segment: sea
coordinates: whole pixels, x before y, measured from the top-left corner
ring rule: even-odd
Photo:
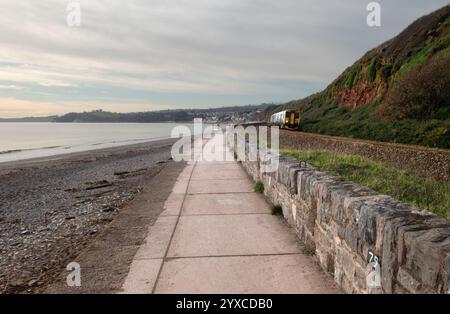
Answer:
[[[9,122],[5,123],[0,123],[0,163],[42,157],[54,156],[64,154],[140,143],[170,138],[173,129],[177,126],[184,126],[190,129],[192,135],[199,135],[194,133],[194,123],[188,123],[181,124],[177,123],[16,123]]]

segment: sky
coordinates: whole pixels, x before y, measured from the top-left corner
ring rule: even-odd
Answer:
[[[80,26],[70,26],[67,21],[69,0],[0,0],[0,117],[44,116],[69,112],[99,109],[121,112],[187,108],[205,108],[273,102],[279,103],[305,97],[324,88],[367,51],[396,35],[417,18],[448,4],[449,0],[378,0],[381,7],[381,27],[369,27],[366,21],[368,0],[271,0],[78,0],[81,14]]]

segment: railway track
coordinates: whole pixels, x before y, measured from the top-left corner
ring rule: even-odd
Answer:
[[[381,142],[366,140],[309,133],[280,130],[280,146],[283,148],[300,150],[303,149],[322,149],[342,153],[358,155],[393,166],[400,169],[411,171],[422,176],[430,176],[443,181],[450,182],[450,150],[402,144]]]

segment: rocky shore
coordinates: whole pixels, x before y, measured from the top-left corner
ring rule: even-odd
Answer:
[[[174,140],[163,140],[153,142],[53,157],[37,160],[0,164],[0,293],[30,293],[42,291],[48,284],[52,283],[70,261],[92,242],[95,237],[105,229],[125,205],[129,203],[145,186],[149,181],[171,162],[170,150]]]

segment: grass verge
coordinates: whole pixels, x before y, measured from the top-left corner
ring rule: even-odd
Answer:
[[[314,256],[316,252],[315,251],[315,247],[314,247],[310,245],[305,245],[305,247],[303,249],[303,253],[308,256]]]
[[[316,150],[295,151],[289,150],[282,150],[283,155],[292,157],[306,162],[314,166],[320,170],[341,176],[346,180],[352,181],[361,185],[369,188],[379,193],[389,195],[403,202],[425,209],[445,218],[450,219],[450,184],[432,178],[422,177],[410,172],[399,169],[355,155],[340,154],[328,151]]]
[[[282,215],[282,209],[281,205],[272,205],[271,210],[272,215]]]
[[[255,184],[255,192],[262,193],[264,192],[264,186],[263,182],[259,181],[258,180]]]

